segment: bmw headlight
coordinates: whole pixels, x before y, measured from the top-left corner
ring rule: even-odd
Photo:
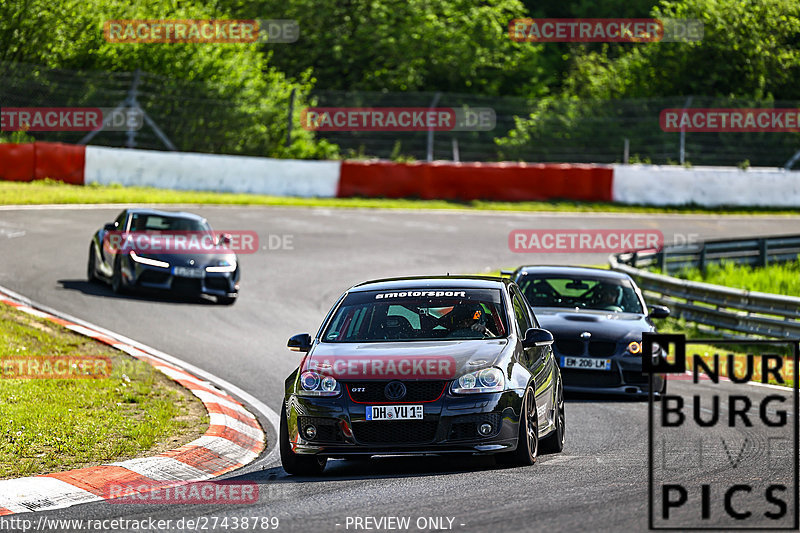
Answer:
[[[305,371],[300,376],[300,388],[297,394],[312,396],[335,396],[339,394],[341,390],[340,386],[337,380],[330,376],[324,376],[312,371]]]
[[[631,341],[627,346],[627,353],[630,355],[641,355],[642,349],[642,343],[638,341]]]
[[[503,391],[505,386],[505,377],[503,373],[499,368],[492,367],[477,371],[464,374],[452,382],[451,389],[452,393],[457,394],[465,394],[495,392]]]

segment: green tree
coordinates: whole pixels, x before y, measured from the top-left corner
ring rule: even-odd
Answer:
[[[334,2],[266,0],[255,3],[274,18],[288,18],[299,20],[300,38],[297,43],[268,45],[273,53],[271,63],[290,76],[299,77],[310,69],[317,81],[316,88],[336,90],[411,91],[443,91],[491,95],[545,95],[555,75],[540,58],[541,44],[515,42],[508,38],[508,21],[527,15],[519,0],[495,0],[487,3],[470,0],[417,0],[397,1],[351,0]]]
[[[170,0],[151,0],[134,6],[123,0],[6,0],[0,3],[0,63],[0,74],[12,82],[10,72],[14,63],[27,63],[67,70],[59,80],[49,79],[50,87],[41,87],[42,91],[75,88],[86,88],[83,72],[90,78],[93,71],[132,72],[137,69],[144,71],[141,101],[146,111],[156,118],[159,110],[166,114],[158,117],[161,126],[181,149],[289,157],[329,157],[335,155],[336,149],[328,143],[315,141],[312,133],[301,129],[294,130],[292,145],[285,146],[289,96],[296,89],[298,109],[306,99],[313,82],[307,74],[290,79],[268,61],[268,56],[258,44],[123,44],[106,42],[103,33],[103,22],[113,19],[187,19],[232,18],[231,14],[212,4],[206,5],[201,1],[178,4]],[[108,93],[100,81],[94,94]]]

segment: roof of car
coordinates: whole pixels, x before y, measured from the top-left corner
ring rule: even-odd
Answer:
[[[197,214],[186,212],[178,212],[166,211],[149,208],[131,208],[127,210],[129,214],[139,214],[154,215],[170,217],[177,217],[198,220],[205,220],[205,218]]]
[[[419,276],[415,277],[390,278],[367,281],[353,286],[349,291],[354,292],[377,290],[390,290],[434,288],[484,289],[500,289],[510,284],[512,280],[505,278],[482,276]]]
[[[627,274],[607,269],[600,268],[548,265],[529,265],[527,266],[520,266],[516,271],[516,275],[536,275],[571,276],[597,278],[604,279],[631,279]]]

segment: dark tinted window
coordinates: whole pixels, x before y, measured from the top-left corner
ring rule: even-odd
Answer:
[[[642,307],[633,285],[629,280],[619,279],[603,279],[587,277],[544,276],[524,275],[518,280],[518,284],[532,307],[558,307],[602,310],[616,312],[643,313]]]
[[[508,330],[499,289],[464,290],[454,289],[410,289],[406,290],[358,292],[350,293],[335,312],[322,336],[323,342],[364,342],[451,339],[480,339],[505,337]]]

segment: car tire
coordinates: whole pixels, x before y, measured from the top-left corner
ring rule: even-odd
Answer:
[[[90,245],[88,261],[87,262],[87,278],[90,283],[97,283],[99,280],[96,274],[96,254],[93,243],[92,245]]]
[[[564,402],[563,387],[559,383],[556,401],[554,416],[556,420],[556,427],[551,434],[540,442],[539,449],[540,453],[559,453],[563,451],[565,440],[565,421]]]
[[[280,455],[283,468],[289,475],[302,475],[311,476],[321,474],[324,470],[327,462],[327,458],[314,455],[299,455],[294,453],[289,442],[287,414],[285,405],[283,405],[281,410],[279,443],[280,449]]]
[[[114,261],[113,271],[112,275],[111,284],[112,290],[117,294],[123,294],[125,291],[125,287],[124,282],[122,277],[121,264],[121,259],[120,255],[117,255]]]
[[[497,454],[496,458],[498,463],[511,466],[529,466],[535,464],[538,454],[539,447],[538,430],[538,419],[534,391],[532,387],[528,387],[523,398],[519,427],[517,448],[512,452]]]

